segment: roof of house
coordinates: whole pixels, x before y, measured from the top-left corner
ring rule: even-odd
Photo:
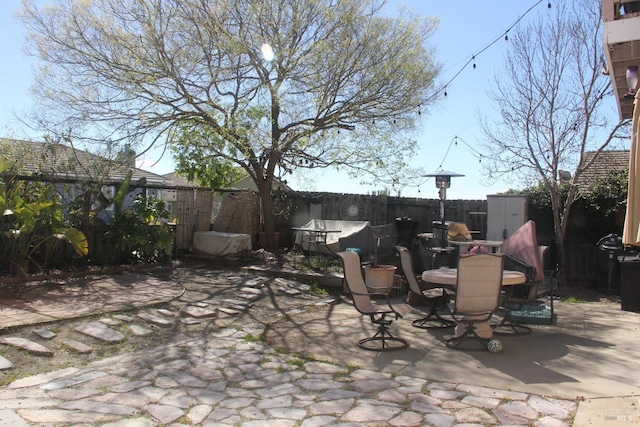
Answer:
[[[254,191],[258,191],[257,186],[250,176],[246,175],[228,187],[230,189],[246,189]],[[291,189],[287,184],[286,180],[282,180],[274,176],[272,187],[275,190],[286,191],[290,191]]]
[[[174,172],[163,174],[163,178],[164,177],[168,180],[172,181],[176,186],[187,187],[200,187],[200,186],[197,182],[193,182],[189,181],[186,177],[183,176],[178,174],[174,171]]]
[[[233,184],[218,190],[227,190],[231,191],[238,190],[246,190],[257,191],[257,187],[253,180],[247,175],[245,175]],[[176,174],[176,172],[172,172],[164,175],[163,176],[173,181],[177,186],[194,187],[201,187],[198,183],[189,181],[186,177]],[[280,190],[290,190],[286,183],[274,177],[274,188]]]
[[[630,150],[611,150],[600,152],[597,157],[589,167],[585,169],[578,179],[577,183],[581,189],[586,189],[595,183],[598,178],[603,178],[610,172],[616,170],[628,170],[629,166],[629,162]],[[597,152],[585,152],[583,158],[583,164],[592,160]]]
[[[0,154],[15,163],[15,174],[32,177],[40,176],[45,180],[57,180],[69,182],[84,180],[115,183],[122,182],[130,169],[133,171],[132,182],[144,181],[147,186],[164,186],[171,187],[175,186],[173,181],[161,175],[139,169],[132,166],[133,156],[119,156],[113,160],[59,143],[39,142],[0,138]]]

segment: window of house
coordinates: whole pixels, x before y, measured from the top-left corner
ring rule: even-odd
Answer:
[[[619,3],[618,8],[618,16],[622,17],[623,16],[630,14],[634,14],[638,12],[640,12],[640,1],[631,1],[629,2]]]

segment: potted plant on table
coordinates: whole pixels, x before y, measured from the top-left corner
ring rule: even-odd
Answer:
[[[392,290],[394,282],[394,277],[397,267],[392,265],[379,264],[378,259],[378,250],[381,240],[386,238],[390,238],[392,236],[383,234],[381,232],[373,231],[372,236],[374,240],[374,247],[372,264],[363,266],[366,286],[375,292],[388,293]]]

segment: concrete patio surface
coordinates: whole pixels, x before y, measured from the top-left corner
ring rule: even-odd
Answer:
[[[302,310],[278,321],[266,331],[266,344],[281,351],[347,366],[436,381],[535,394],[580,401],[573,426],[598,426],[619,425],[620,421],[640,423],[640,378],[638,372],[640,353],[640,314],[622,311],[618,304],[556,302],[555,311],[558,320],[552,325],[534,325],[532,334],[519,336],[499,335],[504,347],[501,353],[493,354],[483,349],[464,351],[449,349],[442,342],[452,329],[420,330],[410,323],[422,313],[418,310],[391,325],[393,333],[408,340],[409,349],[378,353],[361,350],[355,344],[358,339],[371,335],[374,329],[368,318],[360,315],[345,297],[330,305],[320,305],[311,310]],[[0,331],[11,326],[32,324],[163,302],[179,297],[185,290],[173,281],[153,276],[105,276],[93,281],[91,287],[69,288],[44,300],[0,300]]]
[[[533,325],[533,332],[526,335],[494,335],[503,342],[503,352],[494,354],[470,343],[469,350],[453,350],[444,346],[444,337],[452,333],[452,329],[421,330],[412,326],[410,322],[422,314],[418,310],[403,319],[394,322],[391,327],[393,333],[409,341],[409,348],[405,350],[375,353],[360,350],[356,345],[357,340],[371,335],[375,330],[367,317],[361,316],[345,298],[345,302],[308,314],[303,318],[295,317],[279,323],[266,335],[268,343],[284,351],[341,364],[432,380],[486,387],[580,400],[579,408],[574,426],[592,425],[596,426],[617,425],[622,420],[640,423],[640,378],[638,374],[640,351],[640,314],[621,311],[619,305],[594,303],[556,303],[557,322],[553,325]]]
[[[557,325],[537,325],[531,334],[514,336],[503,334],[493,336],[502,341],[504,347],[501,353],[493,354],[472,342],[463,350],[448,349],[444,344],[444,337],[452,333],[453,329],[422,330],[412,326],[411,321],[418,317],[419,311],[395,322],[391,327],[394,334],[408,340],[410,345],[406,350],[375,353],[357,349],[355,342],[375,332],[367,316],[361,316],[349,303],[342,303],[325,310],[317,310],[307,315],[280,322],[266,336],[270,344],[288,351],[315,358],[398,374],[458,383],[464,383],[560,397],[566,399],[640,395],[640,376],[635,375],[639,368],[640,344],[638,337],[640,315],[621,311],[612,305],[558,303],[556,309],[558,316]]]

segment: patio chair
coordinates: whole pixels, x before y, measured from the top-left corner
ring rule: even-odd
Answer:
[[[411,252],[406,248],[402,246],[396,246],[396,251],[400,258],[403,276],[409,286],[410,303],[414,296],[418,301],[422,301],[426,302],[429,308],[428,314],[424,317],[413,321],[412,325],[418,328],[424,329],[433,328],[445,328],[454,326],[456,322],[441,317],[437,310],[448,298],[455,293],[453,290],[443,287],[430,286],[415,274],[413,267],[413,258]]]
[[[344,278],[352,298],[355,309],[363,315],[369,316],[372,323],[377,326],[377,332],[373,336],[359,340],[357,344],[361,349],[372,351],[381,351],[398,350],[408,347],[407,341],[401,338],[393,336],[388,330],[393,321],[401,318],[413,311],[413,307],[403,302],[399,303],[392,302],[388,293],[377,294],[368,292],[363,278],[359,255],[353,251],[337,252],[341,260],[344,273]],[[380,298],[374,301],[371,297]]]
[[[490,340],[491,334],[487,337],[483,337],[478,331],[484,326],[488,326],[488,321],[498,309],[502,282],[502,275],[504,258],[502,254],[462,254],[458,261],[456,293],[455,299],[451,306],[452,316],[459,324],[456,330],[456,334],[445,341],[447,347],[456,348],[468,338],[473,338],[485,347]]]

